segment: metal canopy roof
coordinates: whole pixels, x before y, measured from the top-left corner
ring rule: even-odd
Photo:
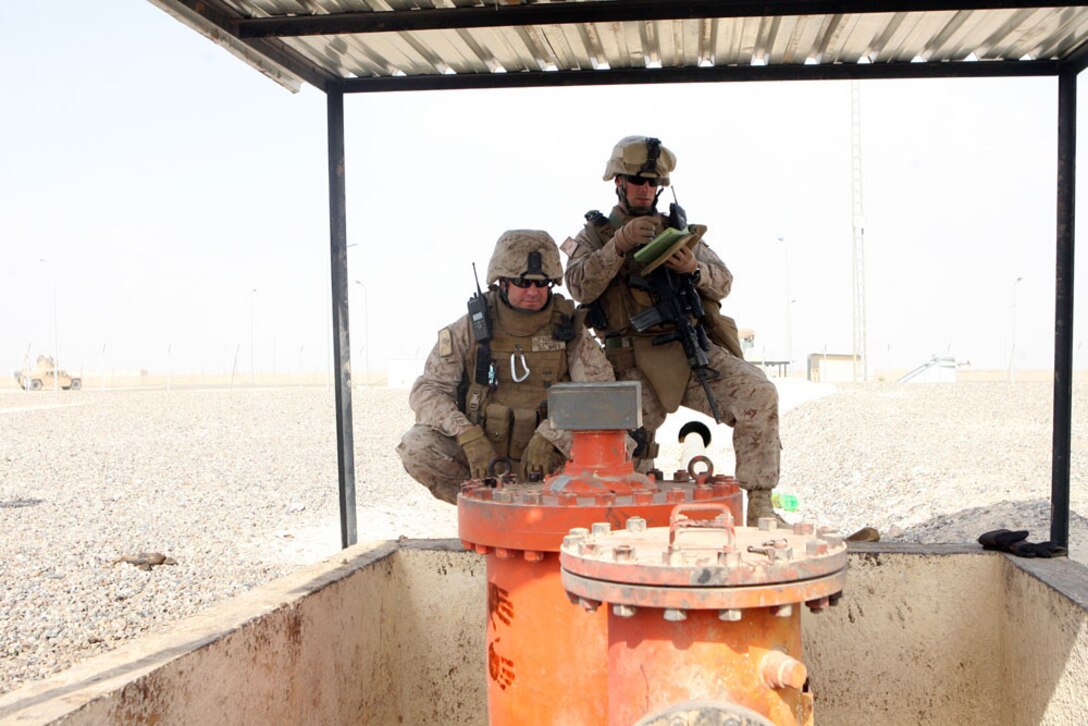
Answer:
[[[1054,75],[1065,65],[1082,69],[1088,50],[1088,1],[1064,3],[1059,7],[1007,0],[840,0],[569,0],[477,3],[470,0],[150,0],[293,91],[305,81],[325,91],[333,84],[346,92],[705,81],[970,76]]]
[[[305,81],[326,92],[333,330],[341,532],[344,547],[357,542],[348,304],[344,115],[345,92],[669,82],[1007,76],[1057,76],[1058,112],[1054,405],[1051,486],[1051,540],[1068,544],[1070,501],[1077,77],[1088,65],[1088,0],[1051,5],[1011,0],[661,0],[494,0],[483,6],[473,0],[149,0],[293,91]]]

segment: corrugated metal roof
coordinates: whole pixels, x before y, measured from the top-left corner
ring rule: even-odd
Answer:
[[[466,0],[353,0],[225,0],[198,2],[187,0],[151,0],[269,74],[284,83],[289,75],[320,85],[323,80],[464,76],[469,75],[648,69],[689,69],[846,64],[892,64],[1001,61],[1020,62],[1067,59],[1088,40],[1088,8],[1077,6],[1040,8],[1017,3],[990,3],[1016,6],[990,9],[957,9],[957,3],[867,3],[867,10],[892,6],[899,11],[831,14],[788,14],[788,7],[798,8],[806,4],[763,2],[758,6],[778,9],[782,14],[752,15],[752,3],[717,3],[722,8],[747,8],[743,17],[641,19],[640,13],[667,15],[671,8],[660,3],[617,0],[587,0],[482,6]],[[353,17],[370,24],[364,32],[294,35],[289,23],[324,17],[350,25]],[[562,12],[564,22],[480,27],[497,17],[511,18],[530,5],[544,18]],[[278,37],[244,38],[238,31],[248,20],[283,19]],[[579,12],[605,11],[624,17],[606,22],[575,22]],[[438,27],[371,32],[375,21],[408,27],[424,25],[434,18]],[[454,27],[460,15],[471,16],[477,27]],[[282,48],[282,57],[269,59],[263,50]],[[946,7],[950,9],[902,10],[913,7]],[[674,2],[675,13],[689,3]],[[834,3],[807,3],[814,8]]]

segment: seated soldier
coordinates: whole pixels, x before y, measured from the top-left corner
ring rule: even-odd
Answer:
[[[500,235],[490,261],[487,274],[488,289],[482,301],[490,326],[490,340],[476,340],[469,314],[439,331],[438,340],[410,394],[409,403],[416,416],[416,423],[404,436],[397,450],[407,472],[440,499],[454,504],[462,481],[489,475],[488,467],[498,458],[509,458],[514,472],[523,478],[532,473],[550,474],[562,467],[569,453],[570,435],[551,428],[546,415],[547,387],[561,381],[614,381],[612,367],[584,324],[584,314],[575,312],[574,304],[551,290],[563,277],[557,244],[547,232],[513,229]]]

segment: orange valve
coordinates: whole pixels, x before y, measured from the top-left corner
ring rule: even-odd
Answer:
[[[607,704],[607,613],[603,610],[588,615],[572,605],[561,577],[558,552],[565,536],[572,531],[604,537],[612,528],[667,524],[675,503],[709,499],[739,518],[741,501],[739,486],[725,477],[712,477],[704,483],[655,482],[636,472],[626,449],[626,431],[641,426],[640,388],[636,382],[600,384],[556,384],[549,389],[549,409],[553,426],[572,431],[572,458],[560,473],[542,481],[521,483],[509,475],[465,482],[458,498],[459,534],[466,548],[487,556],[488,615],[487,622],[488,708],[492,725],[538,723],[604,724]]]
[[[727,715],[749,710],[763,718],[748,722],[803,726],[812,722],[812,700],[801,650],[800,605],[807,604],[815,613],[838,601],[845,583],[846,547],[840,534],[803,523],[779,530],[769,518],[759,528],[735,527],[732,510],[720,503],[687,502],[674,508],[668,527],[645,527],[632,519],[623,530],[572,531],[561,546],[562,581],[572,599],[608,612],[608,724],[667,724],[667,714],[693,713]],[[696,521],[694,515],[710,513],[713,517]]]

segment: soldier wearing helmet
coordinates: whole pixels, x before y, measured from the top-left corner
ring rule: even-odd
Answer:
[[[616,144],[605,167],[604,180],[613,182],[618,201],[609,215],[594,211],[587,214],[585,227],[561,246],[569,258],[564,281],[576,301],[591,306],[589,322],[602,342],[617,379],[641,381],[645,432],[637,452],[642,472],[651,469],[657,450],[653,432],[681,405],[712,416],[706,393],[692,374],[679,341],[662,342],[669,332],[669,323],[639,333],[631,324],[631,317],[657,303],[650,291],[630,284],[646,273],[633,257],[634,252],[663,231],[670,220],[656,209],[662,187],[668,186],[677,161],[674,153],[653,137],[627,136]],[[737,459],[736,478],[749,493],[748,524],[753,526],[761,516],[774,516],[770,494],[779,481],[778,391],[759,368],[744,362],[732,319],[719,315],[720,302],[730,291],[733,274],[702,239],[691,249],[683,245],[664,264],[676,275],[691,275],[710,322],[706,327],[711,341],[707,354],[716,378],[708,383],[726,422],[734,428],[733,439]]]
[[[575,311],[574,304],[551,289],[562,282],[562,269],[557,245],[546,231],[510,230],[499,237],[487,271],[488,290],[477,303],[470,304],[470,313],[439,331],[437,343],[427,359],[423,375],[415,381],[408,400],[417,420],[396,449],[408,473],[438,498],[454,504],[462,481],[489,475],[492,462],[507,458],[514,472],[522,477],[537,473],[551,474],[565,463],[570,447],[570,434],[552,429],[546,415],[547,388],[553,383],[572,381],[614,381],[610,364],[584,324],[584,313]],[[490,325],[490,336],[478,335],[472,319],[485,311]]]

